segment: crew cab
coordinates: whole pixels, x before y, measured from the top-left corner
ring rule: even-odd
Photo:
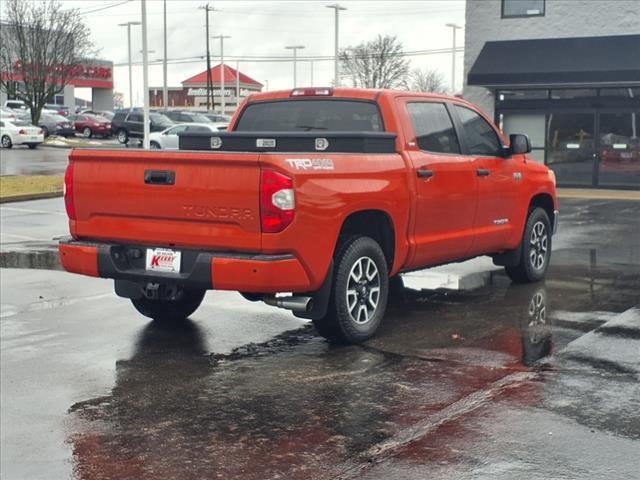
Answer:
[[[530,146],[527,135],[511,135],[508,140],[482,112],[462,99],[440,95],[386,90],[307,88],[250,95],[241,105],[226,132],[181,133],[179,152],[111,150],[72,150],[65,178],[65,200],[71,236],[59,243],[61,263],[68,272],[115,279],[115,293],[130,300],[141,314],[159,321],[184,319],[197,310],[207,289],[237,290],[247,299],[291,310],[298,317],[311,319],[321,335],[336,343],[358,343],[372,336],[385,315],[390,279],[405,272],[490,254],[515,282],[534,282],[543,278],[550,262],[552,238],[558,219],[555,178],[550,170],[527,156]]]

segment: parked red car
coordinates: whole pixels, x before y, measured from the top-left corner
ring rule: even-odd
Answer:
[[[111,136],[111,122],[107,119],[100,116],[88,114],[77,114],[69,116],[74,125],[75,131],[81,133],[85,138],[89,138],[95,135],[100,135],[106,138]]]

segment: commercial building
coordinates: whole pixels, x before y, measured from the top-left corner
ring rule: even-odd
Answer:
[[[98,110],[113,110],[114,105],[113,90],[113,62],[96,59],[88,59],[83,62],[72,67],[72,76],[60,94],[56,95],[51,103],[67,106],[73,111],[76,105],[76,88],[91,88],[91,96],[92,108]],[[3,104],[8,99],[5,92],[0,92],[0,103]],[[19,77],[12,80],[19,82]]]
[[[222,89],[222,64],[211,68],[213,103],[212,109],[222,113],[231,113],[235,111],[239,102],[249,94],[261,91],[263,85],[245,74],[224,64],[224,85]],[[207,72],[206,70],[181,82],[182,87],[168,87],[168,109],[186,109],[207,110]],[[163,108],[163,87],[151,87],[149,90],[150,106],[154,108]],[[222,94],[225,94],[225,112],[221,112]]]
[[[532,158],[547,165],[555,171],[559,185],[640,189],[640,2],[634,0],[467,0],[466,7],[464,78],[463,96],[494,117],[506,134],[527,132],[533,144]]]

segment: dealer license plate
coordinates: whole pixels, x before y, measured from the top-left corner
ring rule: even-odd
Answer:
[[[146,270],[153,271],[180,273],[181,257],[181,252],[163,248],[148,248],[146,252]]]
[[[38,137],[36,136],[31,136],[30,138],[29,136],[29,141],[38,141]]]

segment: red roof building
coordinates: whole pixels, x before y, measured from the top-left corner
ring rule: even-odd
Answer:
[[[211,68],[212,82],[213,104],[211,109],[223,113],[232,113],[237,108],[238,102],[251,93],[262,91],[263,84],[225,64],[224,69],[224,89],[221,88],[222,72],[222,65],[219,64]],[[181,82],[182,87],[168,87],[168,108],[173,109],[184,109],[207,110],[207,72],[206,70]],[[163,94],[162,87],[150,87],[149,94],[151,107],[163,108]],[[225,112],[221,112],[222,90],[225,95]]]

